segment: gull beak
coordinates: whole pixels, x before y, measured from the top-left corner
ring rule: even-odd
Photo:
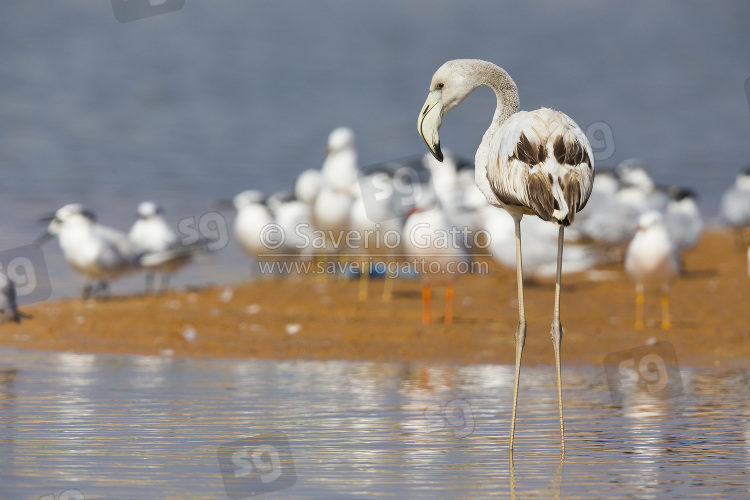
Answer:
[[[38,220],[38,222],[45,224],[48,226],[45,232],[37,238],[33,243],[37,245],[41,245],[45,243],[56,235],[59,227],[60,221],[57,219],[55,214],[50,214],[42,216]]]
[[[442,122],[443,107],[442,102],[442,91],[437,89],[430,92],[418,118],[418,131],[431,152],[436,159],[441,162],[443,161],[443,155],[440,146],[440,141],[438,132]]]
[[[222,199],[218,200],[211,201],[211,208],[218,210],[232,210],[236,209],[235,205],[233,200],[229,199]]]
[[[33,244],[41,246],[43,244],[53,237],[53,235],[48,231],[46,231],[34,241]]]
[[[38,222],[41,223],[48,224],[53,221],[56,217],[57,216],[53,213],[45,215],[39,217]]]

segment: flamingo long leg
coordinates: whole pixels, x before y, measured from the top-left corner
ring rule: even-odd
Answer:
[[[515,342],[516,352],[515,379],[514,388],[509,449],[513,450],[518,394],[521,362],[521,358],[526,336],[526,322],[523,298],[523,277],[521,247],[521,232],[520,228],[521,216],[515,218],[516,254],[518,297],[519,321],[515,333]]]
[[[558,244],[557,267],[556,279],[554,311],[550,334],[552,338],[555,355],[556,371],[557,377],[558,403],[560,420],[561,450],[564,451],[564,434],[563,411],[561,374],[560,349],[562,334],[562,328],[560,320],[560,303],[561,283],[562,263],[564,230],[564,226],[559,225]]]

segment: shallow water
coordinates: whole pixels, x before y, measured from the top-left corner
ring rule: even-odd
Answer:
[[[254,187],[270,193],[290,187],[299,171],[321,167],[327,134],[335,127],[348,124],[357,133],[361,165],[427,152],[416,130],[416,116],[423,103],[431,75],[446,60],[459,57],[485,58],[506,67],[519,86],[522,108],[554,107],[565,111],[590,133],[598,166],[612,165],[635,155],[651,162],[656,182],[694,187],[709,219],[717,215],[719,196],[749,158],[750,112],[744,86],[750,74],[749,2],[740,0],[722,2],[720,6],[698,1],[656,3],[646,0],[596,5],[586,1],[516,3],[473,0],[435,3],[427,0],[364,2],[334,0],[261,2],[188,0],[180,11],[126,23],[115,21],[111,2],[47,2],[40,0],[4,0],[0,5],[0,202],[1,250],[28,244],[43,231],[36,219],[70,202],[84,202],[105,223],[125,230],[133,223],[136,204],[148,198],[163,204],[169,221],[198,220],[213,209],[211,202]],[[442,147],[471,158],[490,119],[493,95],[483,88],[443,120]],[[233,214],[225,212],[227,246],[176,277],[179,285],[245,280],[250,274],[250,262],[230,236]],[[44,248],[55,296],[77,294],[81,287],[53,241]],[[142,277],[116,284],[115,291],[142,290]]]
[[[65,492],[72,498],[227,498],[217,453],[223,445],[233,471],[253,471],[237,477],[257,482],[239,485],[239,499],[261,484],[268,498],[341,498],[365,494],[403,498],[465,497],[578,498],[746,498],[750,493],[750,424],[748,417],[748,372],[714,373],[682,369],[684,395],[669,399],[630,395],[619,405],[613,405],[604,372],[593,368],[570,368],[563,371],[567,443],[564,461],[560,456],[554,373],[549,367],[524,368],[513,467],[509,466],[507,447],[513,373],[510,366],[445,366],[382,364],[364,362],[232,361],[41,353],[0,350],[0,498],[55,498]],[[257,474],[275,472],[268,483],[259,483]],[[274,461],[260,447],[278,452]]]

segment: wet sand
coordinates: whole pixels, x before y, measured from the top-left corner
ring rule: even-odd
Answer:
[[[443,287],[433,289],[432,325],[421,325],[421,285],[418,279],[396,279],[392,301],[381,301],[383,279],[371,279],[368,300],[357,300],[358,280],[321,282],[318,275],[252,282],[232,287],[211,287],[194,291],[177,291],[157,296],[115,296],[106,300],[84,300],[73,298],[34,304],[21,309],[34,318],[0,325],[0,344],[30,349],[96,353],[119,353],[205,357],[283,359],[408,361],[444,363],[514,363],[514,330],[517,320],[515,270],[489,263],[489,274],[460,276],[455,287],[455,322],[443,325]],[[750,367],[750,283],[745,252],[735,249],[730,233],[713,230],[705,234],[700,244],[685,255],[685,274],[671,287],[672,328],[667,331],[660,329],[660,300],[656,290],[646,294],[646,327],[639,331],[634,328],[634,286],[617,264],[603,266],[599,282],[584,274],[564,276],[562,299],[562,365],[599,364],[608,353],[645,344],[650,338],[673,342],[681,365],[729,368]],[[549,333],[554,293],[553,279],[527,284],[525,296],[528,327],[524,364],[554,364],[554,357]]]

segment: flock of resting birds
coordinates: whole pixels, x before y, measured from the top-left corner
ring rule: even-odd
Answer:
[[[259,262],[344,257],[361,261],[360,298],[365,298],[372,262],[413,261],[423,282],[423,322],[429,323],[430,285],[446,284],[446,323],[451,322],[453,287],[458,262],[468,262],[473,253],[482,253],[517,269],[519,320],[516,330],[516,373],[510,443],[512,451],[521,360],[526,331],[523,295],[524,271],[531,276],[556,276],[556,287],[551,331],[557,367],[561,444],[564,449],[560,352],[562,329],[559,314],[561,273],[588,271],[600,261],[603,248],[624,248],[624,268],[636,283],[636,328],[643,328],[644,288],[655,283],[662,291],[662,328],[670,328],[667,289],[680,272],[680,254],[698,243],[704,226],[694,193],[687,189],[657,187],[642,160],[629,159],[610,170],[598,170],[594,184],[594,156],[586,136],[571,118],[547,107],[530,112],[520,111],[516,85],[506,71],[491,63],[478,60],[453,60],[442,65],[432,77],[427,100],[418,117],[418,130],[430,152],[425,155],[359,168],[353,131],[338,127],[329,135],[327,156],[321,169],[309,169],[299,174],[293,190],[267,197],[255,190],[241,192],[231,202],[237,213],[234,225],[235,240]],[[165,291],[170,275],[189,263],[199,249],[183,245],[155,202],[140,203],[137,219],[128,234],[97,223],[93,214],[80,204],[65,205],[48,218],[48,236],[56,236],[70,266],[87,279],[84,297],[107,295],[109,282],[129,272],[146,271],[148,291],[153,288],[154,274],[163,275],[161,289]],[[442,152],[439,134],[442,117],[479,86],[490,86],[498,100],[493,119],[480,144],[473,163]],[[735,228],[750,227],[750,169],[741,172],[722,200],[722,216]],[[2,275],[6,317],[18,320],[12,281]],[[387,271],[383,299],[390,299],[393,276]]]

